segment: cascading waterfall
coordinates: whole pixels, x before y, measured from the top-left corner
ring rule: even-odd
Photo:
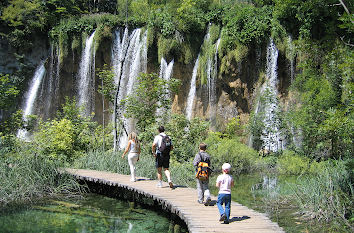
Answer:
[[[28,115],[34,114],[33,110],[37,97],[37,96],[41,83],[46,72],[46,70],[44,66],[44,62],[41,62],[41,63],[37,68],[31,81],[28,92],[26,93],[25,98],[24,104],[22,109],[24,110],[23,117],[24,120],[26,120]],[[22,129],[18,131],[17,136],[18,137],[24,139],[28,138],[27,131],[23,129]]]
[[[173,73],[174,59],[169,63],[167,64],[166,60],[162,57],[161,60],[160,68],[160,72],[159,77],[167,81],[169,81],[170,80]],[[157,118],[161,118],[161,117],[164,113],[165,109],[162,107],[163,108],[159,108],[156,110],[156,114]],[[166,96],[169,96],[169,92],[168,95]]]
[[[292,41],[292,38],[289,34],[288,41],[288,47],[289,53],[288,51],[290,62],[290,77],[291,83],[293,82],[294,78],[295,71],[294,58],[295,49]]]
[[[192,116],[192,112],[196,93],[196,82],[197,72],[199,64],[199,55],[200,57],[199,53],[198,56],[195,62],[195,64],[193,70],[191,82],[190,88],[187,100],[186,115],[188,120],[191,120]]]
[[[277,76],[277,68],[278,50],[274,44],[273,40],[271,40],[267,49],[267,62],[266,75],[267,79],[263,86],[262,85],[261,94],[263,97],[263,102],[257,104],[256,114],[261,111],[264,113],[264,117],[263,121],[264,125],[264,129],[262,131],[261,139],[263,142],[263,148],[269,151],[274,152],[278,151],[283,149],[285,141],[282,140],[282,136],[280,131],[280,127],[281,123],[278,115],[280,111],[279,106],[277,95],[278,95],[277,86],[278,81]]]
[[[160,72],[159,76],[167,81],[169,81],[172,75],[174,63],[174,59],[169,63],[167,64],[166,60],[163,58],[161,58],[160,71]]]
[[[146,43],[147,39],[147,33],[146,31],[142,37],[141,34],[141,29],[136,29],[132,31],[130,36],[126,27],[123,34],[121,29],[119,29],[115,32],[113,45],[112,50],[112,63],[115,75],[115,81],[117,86],[120,78],[120,82],[118,98],[118,103],[132,93],[134,89],[134,85],[137,78],[140,72],[146,72],[147,66],[147,47]],[[123,124],[128,133],[134,130],[134,126],[135,124],[133,119],[126,119],[123,115],[124,110],[120,108],[119,113],[119,119],[121,120],[120,124]],[[125,148],[127,141],[127,136],[122,128],[121,130],[119,140],[119,148]]]
[[[207,77],[208,93],[209,103],[210,115],[211,125],[215,127],[216,113],[217,108],[216,97],[216,86],[217,72],[218,74],[217,68],[218,62],[217,57],[218,47],[220,43],[221,39],[219,38],[215,44],[215,50],[214,57],[209,57],[207,65]]]
[[[58,54],[59,50],[59,49],[54,50],[54,46],[52,44],[51,49],[51,54],[50,58],[49,69],[46,76],[45,75],[40,95],[40,98],[43,102],[44,114],[44,118],[48,118],[49,117],[52,110],[53,109],[55,109],[55,105],[57,102],[59,86],[59,82],[60,78],[59,73],[60,73],[59,69],[60,65],[59,59],[58,59],[60,54]]]
[[[94,42],[94,38],[95,32],[93,32],[91,36],[86,39],[85,48],[82,54],[79,70],[78,77],[78,106],[82,107],[84,108],[83,113],[84,115],[89,116],[90,113],[94,111],[95,84],[94,80],[95,72],[95,65]]]

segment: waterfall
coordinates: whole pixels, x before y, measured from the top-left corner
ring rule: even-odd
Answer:
[[[199,58],[200,54],[198,54],[198,56],[195,62],[195,64],[193,70],[191,82],[190,88],[187,100],[186,115],[188,120],[191,120],[192,116],[192,111],[195,97],[196,91],[196,82],[197,72],[199,64]]]
[[[41,63],[37,68],[31,81],[28,92],[26,93],[25,98],[24,104],[22,109],[24,110],[23,115],[23,119],[26,120],[28,115],[29,115],[33,114],[33,110],[36,100],[39,88],[46,71],[44,66],[44,62],[41,62]],[[24,139],[28,138],[27,137],[27,131],[23,129],[18,131],[17,136],[18,137]]]
[[[174,58],[168,65],[166,61],[162,56],[160,66],[160,70],[159,77],[167,81],[169,81],[171,78],[173,72]],[[163,116],[166,110],[164,107],[163,107],[156,109],[156,115],[158,120],[162,120],[162,116]],[[168,91],[167,96],[170,96],[169,92]]]
[[[284,145],[282,139],[280,129],[280,125],[281,123],[278,115],[280,111],[279,106],[277,95],[278,95],[277,86],[278,81],[277,74],[277,68],[278,50],[274,44],[273,40],[271,40],[267,49],[267,61],[266,76],[267,80],[262,87],[261,92],[262,97],[263,95],[263,102],[257,104],[256,114],[261,111],[264,113],[264,117],[263,121],[264,125],[262,132],[261,140],[263,141],[263,148],[270,151],[275,152],[283,149]]]
[[[218,47],[220,43],[221,39],[219,38],[215,44],[215,50],[214,57],[210,57],[208,58],[207,69],[207,82],[208,94],[210,114],[211,125],[215,127],[216,113],[217,108],[216,95],[216,85],[217,73],[218,73],[217,69],[218,61],[217,57]]]
[[[115,75],[115,81],[117,86],[120,78],[120,84],[118,98],[118,104],[125,98],[132,93],[134,89],[134,85],[138,76],[140,72],[146,72],[147,66],[147,33],[146,31],[142,37],[141,34],[141,29],[134,29],[129,36],[129,29],[125,28],[123,34],[121,29],[116,30],[114,34],[114,39],[112,49],[112,62],[113,68]],[[122,123],[126,129],[128,133],[134,130],[134,126],[135,124],[133,119],[127,119],[123,116],[124,110],[120,108],[119,112],[120,116],[119,117]],[[121,129],[119,140],[119,148],[125,148],[127,141],[127,136],[123,130]]]
[[[288,54],[288,58],[290,61],[290,76],[291,84],[294,80],[295,68],[294,62],[295,50],[292,40],[292,38],[289,34],[288,41],[288,50],[289,50]]]
[[[41,101],[42,99],[44,111],[43,109],[44,118],[49,118],[52,110],[56,108],[55,104],[56,104],[58,100],[59,80],[60,80],[59,75],[59,65],[60,67],[59,58],[59,53],[58,55],[59,49],[54,50],[54,46],[52,44],[51,46],[51,53],[50,58],[49,69],[46,76],[45,75],[44,79],[40,96]]]
[[[95,65],[94,42],[94,38],[95,32],[93,32],[91,36],[86,39],[85,48],[82,53],[78,76],[78,105],[84,108],[83,114],[87,116],[94,110],[95,83],[94,81],[95,71]]]
[[[159,77],[165,79],[167,81],[169,81],[172,75],[173,68],[174,62],[174,60],[172,60],[168,65],[165,59],[163,58],[161,58],[160,71]]]

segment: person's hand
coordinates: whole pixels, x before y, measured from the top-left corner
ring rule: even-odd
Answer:
[[[137,161],[139,161],[139,157],[138,156]]]
[[[153,155],[156,159],[157,156],[156,153],[153,153]]]
[[[120,157],[124,158],[125,155],[124,154]]]

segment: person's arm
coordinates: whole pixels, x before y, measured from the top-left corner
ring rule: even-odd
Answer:
[[[234,181],[232,177],[231,185],[230,183],[231,187],[234,187]]]
[[[194,158],[193,162],[193,166],[196,167],[197,167],[200,161],[200,157],[199,153],[197,153]]]
[[[155,158],[156,156],[156,143],[153,143],[152,146],[152,153]]]
[[[220,182],[217,181],[216,183],[216,187],[219,188],[220,186]]]
[[[127,147],[126,147],[124,152],[123,153],[122,158],[124,158],[125,154],[129,151],[131,143],[131,141],[128,141],[128,143]]]

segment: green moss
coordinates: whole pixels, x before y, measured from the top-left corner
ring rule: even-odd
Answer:
[[[78,50],[79,52],[81,49],[81,38],[80,38],[76,36],[74,36],[72,41],[71,46],[72,51]]]
[[[162,36],[161,35],[158,39],[158,56],[159,62],[163,57],[165,58],[172,54],[177,52],[179,51],[180,43],[174,38],[166,38]]]

